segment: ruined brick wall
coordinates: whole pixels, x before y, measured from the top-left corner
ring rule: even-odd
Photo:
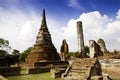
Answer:
[[[51,67],[52,68],[61,67],[59,68],[64,68],[68,67],[69,64],[68,61],[49,61],[47,62],[35,62],[34,64],[34,68],[32,68],[28,69],[28,73],[31,74],[42,73],[46,72],[50,72]]]
[[[51,66],[51,65],[54,66],[64,65],[62,66],[70,64],[67,62],[69,61],[48,61],[46,62],[36,62],[34,63],[34,67],[38,67]]]
[[[66,71],[65,74],[64,73],[63,78],[65,78],[67,80],[91,80],[91,77],[96,76],[101,76],[102,72],[100,63],[99,62],[96,58],[82,58],[84,59],[75,58],[71,65],[69,66],[71,67],[67,67],[70,69],[66,69],[67,73]]]
[[[0,68],[0,75],[5,76],[13,76],[20,75],[20,73],[21,67],[4,67]]]
[[[51,67],[49,66],[47,67],[45,67],[33,68],[28,69],[28,74],[36,74],[41,73],[50,72]]]
[[[97,42],[97,43],[100,47],[100,48],[103,53],[107,51],[105,43],[103,39],[99,39]]]
[[[100,46],[93,40],[89,40],[89,48],[90,54],[90,58],[95,58],[96,57],[103,56],[103,52],[101,50]]]
[[[62,41],[62,43],[60,52],[61,54],[61,60],[64,61],[68,60],[68,51],[69,53],[68,45],[65,39]]]

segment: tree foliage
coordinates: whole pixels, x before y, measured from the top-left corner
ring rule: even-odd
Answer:
[[[68,56],[69,55],[71,57],[76,57],[78,54],[78,52],[69,52]]]
[[[11,51],[11,47],[9,45],[9,41],[2,38],[0,38],[0,50],[4,50],[8,52],[10,49]]]
[[[85,52],[88,53],[89,53],[89,47],[87,46],[85,46]]]
[[[4,50],[0,50],[0,58],[4,58],[6,56],[7,52]]]
[[[34,47],[29,47],[21,53],[19,57],[19,61],[21,62],[25,62],[25,60],[32,49]]]
[[[9,45],[9,41],[2,38],[0,38],[0,47],[4,46],[8,46]]]
[[[12,54],[13,55],[20,55],[20,51],[16,49],[13,49]]]
[[[19,61],[19,54],[20,54],[19,50],[14,49],[12,53],[13,54],[8,54],[11,49],[12,49],[9,45],[9,41],[2,38],[0,38],[0,56],[1,60],[7,63],[12,64],[13,64]]]
[[[71,57],[77,57],[79,55],[78,51],[74,52],[69,52],[69,54],[67,54]],[[87,46],[85,46],[85,53],[89,53],[89,47]]]
[[[13,61],[14,59],[14,62],[19,62],[20,51],[16,49],[13,49],[12,54],[13,59],[14,57]]]

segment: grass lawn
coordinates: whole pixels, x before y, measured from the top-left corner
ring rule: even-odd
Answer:
[[[30,74],[26,75],[28,74],[24,75],[17,76],[5,77],[9,80],[63,80],[59,78],[55,79],[50,78],[50,74],[51,75],[48,71],[48,73],[44,73],[36,74]]]

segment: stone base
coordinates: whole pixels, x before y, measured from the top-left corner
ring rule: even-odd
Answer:
[[[26,63],[31,64],[35,63],[33,62],[46,61],[56,61],[60,60],[58,53],[56,51],[52,51],[52,49],[50,52],[46,51],[39,51],[35,50],[37,51],[33,51],[27,56]]]
[[[64,73],[66,69],[67,68],[53,68],[50,70],[51,74],[51,78],[61,78],[62,73]]]

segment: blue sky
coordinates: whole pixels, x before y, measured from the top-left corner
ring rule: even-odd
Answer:
[[[67,40],[70,47],[70,51],[77,51],[77,46],[76,29],[75,24],[76,26],[76,21],[81,20],[83,23],[84,29],[84,33],[85,45],[89,45],[88,41],[91,39],[98,40],[98,38],[102,38],[105,40],[107,48],[112,51],[113,49],[119,50],[119,46],[117,45],[120,41],[119,32],[120,29],[118,25],[120,24],[120,5],[119,7],[120,0],[0,0],[0,36],[9,40],[11,44],[12,47],[22,51],[28,47],[33,45],[35,42],[36,37],[41,21],[41,17],[42,9],[45,8],[46,10],[47,19],[48,27],[50,30],[50,34],[51,32],[53,42],[59,53],[59,47],[60,49],[61,42],[64,38]]]
[[[120,0],[90,0],[92,1],[88,0],[0,0],[0,5],[3,9],[8,10],[12,10],[14,7],[20,11],[26,14],[26,15],[30,15],[32,10],[33,11],[34,11],[38,13],[39,15],[44,7],[49,15],[50,16],[52,16],[60,19],[60,21],[62,17],[62,20],[69,20],[70,18],[74,18],[78,17],[78,15],[84,12],[96,11],[100,11],[101,14],[106,14],[110,16],[114,15],[115,13],[113,12],[117,12],[119,8],[119,6]]]

